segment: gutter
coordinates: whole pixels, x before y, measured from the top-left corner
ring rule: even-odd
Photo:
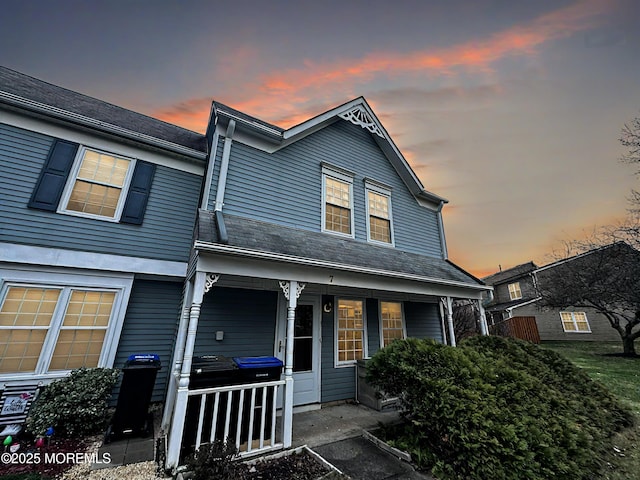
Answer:
[[[475,285],[457,281],[440,279],[405,273],[352,265],[340,264],[328,261],[290,255],[268,252],[264,252],[245,248],[226,245],[214,244],[206,242],[195,241],[194,248],[205,252],[239,256],[249,258],[287,263],[313,267],[324,268],[343,271],[389,277],[399,279],[417,281],[425,283],[431,283],[439,285],[466,288],[481,291],[488,290],[492,288],[485,285]]]
[[[15,106],[20,108],[71,122],[116,135],[125,138],[131,139],[183,155],[201,160],[207,160],[207,153],[164,140],[145,134],[137,132],[105,122],[34,101],[12,94],[0,91],[0,100],[9,105]]]
[[[230,120],[226,131],[222,155],[221,164],[216,195],[214,210],[216,221],[217,232],[221,243],[227,245],[229,241],[223,214],[222,214],[228,171],[231,147],[233,142],[233,135],[235,131],[236,124],[235,120]],[[212,175],[212,172],[208,175]]]

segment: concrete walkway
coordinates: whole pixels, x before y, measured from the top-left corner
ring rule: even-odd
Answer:
[[[379,412],[360,405],[345,404],[293,415],[293,442],[295,447],[305,444],[354,480],[377,480],[412,479],[433,480],[433,477],[416,471],[411,465],[388,452],[384,451],[363,437],[363,432],[374,430],[381,424],[396,423],[400,418],[397,411]]]

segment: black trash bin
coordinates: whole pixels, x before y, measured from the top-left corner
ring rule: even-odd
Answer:
[[[230,358],[220,355],[207,355],[205,356],[193,357],[190,374],[189,389],[193,390],[241,384],[243,380],[238,376],[239,369],[235,362]],[[196,438],[201,406],[201,396],[195,395],[189,397],[186,414],[182,445],[181,457],[184,458],[195,451]],[[227,409],[227,396],[221,398],[218,406],[215,438],[221,439],[224,435],[224,426]],[[209,426],[213,424],[214,395],[207,395],[202,425]],[[231,418],[237,418],[239,397],[237,393],[232,397],[231,410]],[[236,422],[231,422],[228,436],[235,438]],[[208,433],[201,438],[201,443],[209,443],[210,431],[205,429]]]
[[[155,354],[135,354],[129,356],[123,368],[123,375],[115,411],[112,422],[107,431],[105,438],[107,442],[125,437],[148,436],[153,431],[153,418],[149,411],[149,407],[157,373],[161,366],[159,355]]]
[[[264,382],[279,380],[282,370],[283,364],[281,360],[275,357],[269,356],[259,356],[255,357],[233,357],[239,368],[239,375],[244,384]],[[263,395],[262,389],[257,390],[254,409],[254,422],[250,440],[255,441],[259,440],[261,432],[260,430],[261,426]],[[273,388],[267,389],[267,396],[265,404],[265,427],[264,436],[265,440],[270,438],[270,420],[272,417],[274,409],[273,396]],[[246,406],[243,410],[243,419],[241,433],[241,442],[245,442],[249,440],[250,407]],[[246,396],[245,403],[250,401]]]

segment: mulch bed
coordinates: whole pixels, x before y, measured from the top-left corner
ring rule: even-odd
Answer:
[[[74,460],[73,456],[68,462],[65,458],[66,454],[74,454],[86,452],[86,443],[80,440],[62,439],[52,438],[47,445],[38,449],[29,442],[22,443],[22,447],[17,451],[9,461],[0,462],[0,477],[11,474],[19,474],[36,473],[41,475],[46,478],[53,478],[74,466]]]
[[[327,468],[306,452],[302,452],[272,459],[259,461],[250,466],[246,479],[253,480],[315,480],[328,473]]]

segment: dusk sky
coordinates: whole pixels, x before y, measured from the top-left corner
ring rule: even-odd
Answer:
[[[598,0],[250,1],[135,1],[3,0],[0,21],[0,64],[43,80],[201,132],[205,129],[212,99],[274,124],[286,128],[361,95],[365,97],[428,190],[450,200],[443,215],[451,260],[480,277],[531,260],[543,265],[559,243],[625,217],[629,192],[638,182],[634,167],[617,161],[623,151],[618,141],[622,126],[640,113],[640,0]]]

